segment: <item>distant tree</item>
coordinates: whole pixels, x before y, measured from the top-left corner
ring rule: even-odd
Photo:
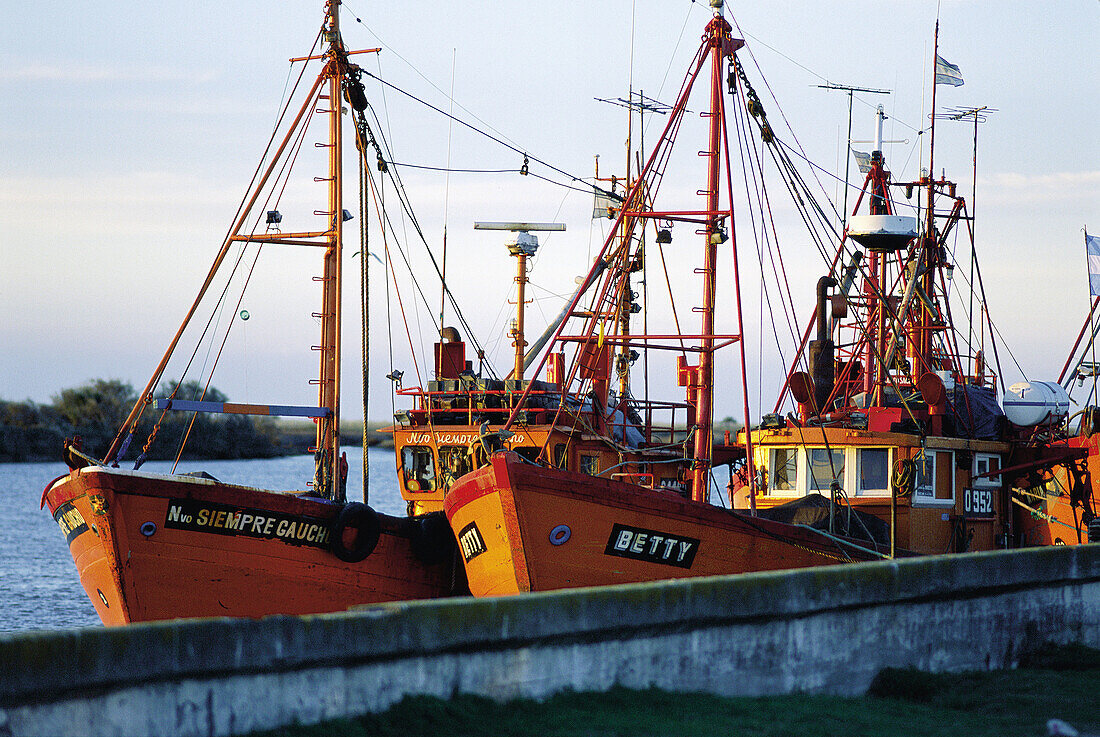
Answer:
[[[71,426],[70,434],[80,435],[85,452],[98,456],[105,454],[115,434],[126,418],[137,399],[137,394],[131,385],[116,379],[95,379],[81,386],[63,390],[53,398],[53,407]]]
[[[169,411],[162,418],[157,414],[159,424],[157,445],[150,448],[150,457],[157,458],[174,457],[182,452],[182,458],[242,458],[271,457],[284,454],[274,424],[269,420],[258,421],[253,416]],[[205,388],[197,381],[182,382],[171,381],[156,396],[164,398],[222,403],[230,400],[223,392],[213,387]]]
[[[14,402],[0,401],[0,462],[37,460],[43,458],[59,458],[63,441],[67,434],[71,434],[71,426],[55,409],[47,405],[39,405],[29,400],[25,402]]]
[[[121,425],[129,413],[137,398],[136,392],[130,384],[114,379],[110,380],[96,379],[82,386],[63,390],[53,398],[53,406],[65,419],[79,431],[100,434],[113,434]]]
[[[80,386],[63,390],[53,398],[53,405],[0,400],[0,462],[60,460],[64,439],[79,435],[85,453],[102,459],[137,399],[137,392],[123,381],[97,379]],[[276,424],[271,418],[158,410],[147,404],[132,434],[124,459],[131,461],[147,450],[147,457],[153,459],[175,458],[182,446],[184,458],[258,458],[284,455],[292,445],[283,443]],[[190,381],[181,384],[172,380],[156,393],[155,397],[226,402],[228,397],[214,386],[204,391],[200,382]]]

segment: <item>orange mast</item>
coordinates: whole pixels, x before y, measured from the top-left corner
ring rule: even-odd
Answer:
[[[317,423],[316,446],[315,490],[326,497],[342,500],[344,496],[339,455],[339,406],[341,339],[341,312],[342,216],[342,184],[341,177],[342,147],[341,142],[343,69],[346,63],[346,52],[340,37],[338,11],[340,0],[329,0],[326,5],[327,16],[325,34],[330,46],[323,76],[328,78],[329,124],[329,162],[328,193],[330,221],[321,282],[322,290],[320,361],[318,379],[319,392],[318,405],[330,410],[329,416],[320,418]]]

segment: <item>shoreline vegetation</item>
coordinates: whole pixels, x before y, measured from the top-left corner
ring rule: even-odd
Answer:
[[[82,451],[91,457],[102,458],[137,399],[137,392],[130,384],[117,380],[96,379],[77,387],[62,390],[48,403],[0,399],[0,462],[61,462],[64,440],[79,436]],[[125,458],[131,462],[145,451],[148,460],[174,459],[194,417],[183,458],[188,460],[257,459],[304,454],[314,443],[314,424],[311,420],[257,416],[175,412],[161,414],[150,405],[142,415]],[[198,382],[186,382],[177,389],[177,382],[171,382],[155,396],[166,397],[174,391],[177,398],[225,402],[229,399],[215,387],[204,390]],[[360,446],[363,439],[363,421],[343,421],[341,425],[341,445]],[[388,423],[368,422],[367,427],[370,447],[392,447],[392,436],[381,431]]]
[[[61,462],[64,440],[79,436],[83,453],[101,459],[138,398],[132,385],[115,379],[94,379],[80,386],[62,390],[47,403],[0,400],[0,462]],[[315,441],[315,424],[307,419],[181,412],[160,413],[149,404],[143,413],[124,459],[132,462],[144,451],[147,460],[174,460],[184,437],[188,437],[183,460],[259,459],[306,454]],[[215,387],[205,389],[197,382],[185,382],[181,387],[173,380],[155,394],[156,399],[173,395],[179,399],[225,402],[230,399]],[[347,419],[340,424],[341,446],[358,448],[363,442],[363,421]],[[394,448],[392,434],[382,431],[392,423],[372,421],[367,423],[368,447]],[[735,436],[741,425],[728,416],[714,423],[715,442],[722,443]]]

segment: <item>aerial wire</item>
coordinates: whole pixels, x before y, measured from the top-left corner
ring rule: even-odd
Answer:
[[[441,340],[445,322],[446,286],[447,245],[447,231],[449,208],[450,171],[451,163],[453,123],[453,119],[448,119],[447,154],[446,158],[447,168],[445,183],[443,222],[443,235],[441,261],[441,287],[439,321]],[[453,115],[454,97],[454,86],[456,62],[456,49],[452,47],[452,57],[451,84],[449,98],[451,106],[450,111]]]

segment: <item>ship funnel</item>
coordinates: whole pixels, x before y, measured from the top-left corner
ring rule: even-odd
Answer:
[[[837,286],[837,281],[830,276],[822,276],[817,283],[817,339],[809,343],[809,365],[813,383],[815,410],[820,414],[826,411],[826,403],[833,389],[835,380],[834,357],[834,344],[829,338],[829,317],[827,313],[828,289]]]

